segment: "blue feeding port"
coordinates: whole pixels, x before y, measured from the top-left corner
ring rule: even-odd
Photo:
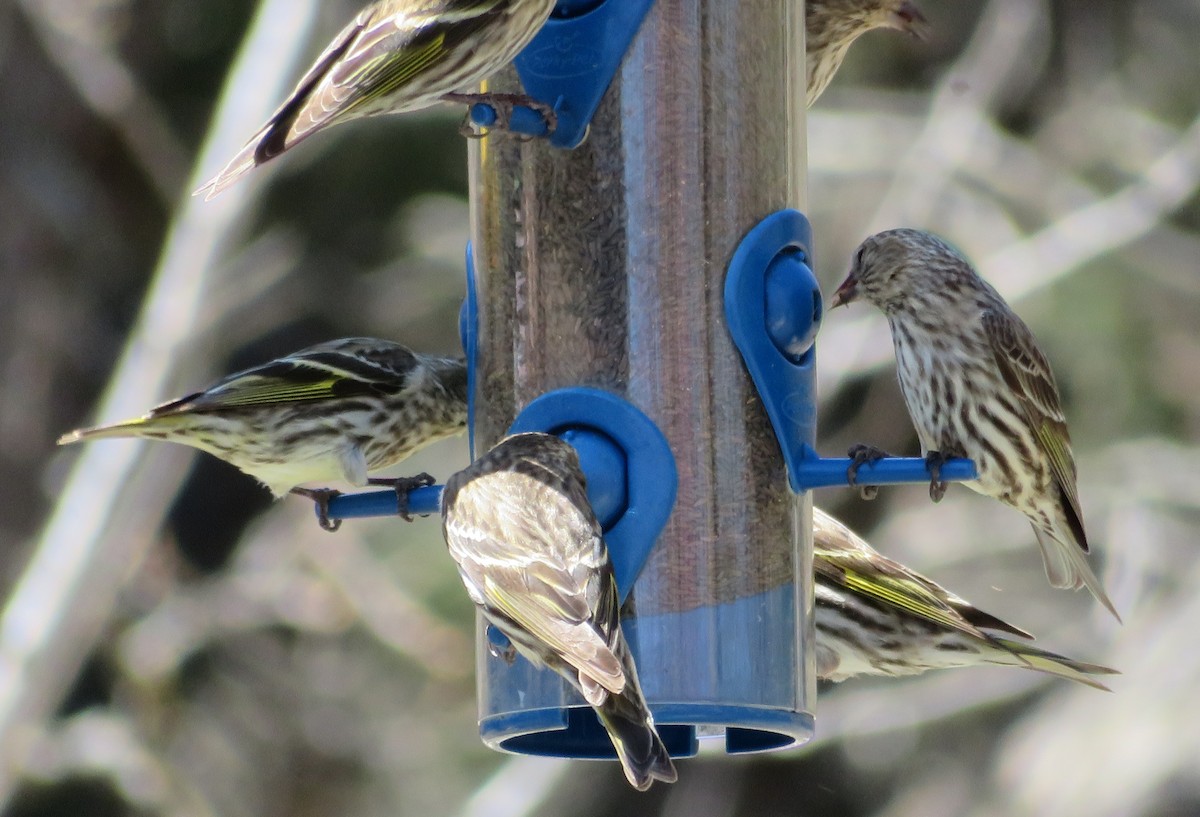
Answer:
[[[548,136],[550,143],[559,148],[574,148],[584,141],[593,116],[654,0],[560,0],[551,16],[539,33],[513,62],[527,95],[553,108],[557,120],[554,132]],[[536,137],[547,136],[548,127],[545,118],[533,109],[518,105],[512,112],[508,130]],[[489,104],[475,104],[469,112],[475,125],[485,128],[495,125],[499,115]]]
[[[668,447],[650,421],[630,405],[611,395],[586,389],[572,389],[546,396],[534,402],[513,427],[513,432],[549,429],[576,448],[586,477],[589,501],[604,530],[623,601],[646,560],[652,545],[668,516],[674,497],[676,479]],[[385,488],[339,495],[330,500],[327,513],[332,520],[397,516],[399,508],[396,491]],[[541,421],[561,416],[581,400],[592,400],[608,412],[603,426],[612,429],[611,422],[624,424],[619,434],[622,444],[594,426],[556,422],[546,425]],[[408,512],[412,515],[440,514],[441,485],[419,487],[407,492]],[[636,476],[632,476],[625,445],[631,445]]]
[[[509,115],[506,127],[508,131],[535,137],[544,137],[549,134],[550,126],[546,118],[539,112],[523,105],[515,105]],[[485,129],[494,127],[500,119],[499,113],[490,103],[474,103],[469,110],[469,115],[473,124]]]
[[[729,331],[758,390],[782,450],[792,490],[796,493],[822,487],[849,486],[848,471],[852,461],[847,458],[821,458],[816,452],[815,342],[824,310],[819,284],[811,268],[811,228],[805,216],[794,210],[781,210],[767,217],[748,232],[731,259],[726,280],[725,307]],[[866,486],[929,482],[930,475],[924,459],[888,457],[859,466],[854,485]],[[973,480],[978,474],[971,460],[952,459],[943,464],[938,479],[947,482]]]
[[[800,492],[799,471],[804,460],[813,456],[816,430],[814,342],[822,316],[820,288],[810,266],[812,235],[808,220],[796,210],[783,210],[767,217],[748,232],[730,260],[725,287],[725,312],[729,331],[745,362],[780,443],[793,492]]]

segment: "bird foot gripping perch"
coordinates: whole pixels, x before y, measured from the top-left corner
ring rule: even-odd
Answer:
[[[872,465],[886,458],[896,459],[883,449],[867,444],[857,444],[850,447],[848,453],[851,463],[847,471],[847,480],[850,486],[859,486],[861,497],[865,500],[873,500],[878,494],[878,485],[858,485],[858,471],[865,465]],[[957,458],[942,451],[929,451],[923,459],[929,475],[929,493],[931,501],[938,503],[943,499],[947,488],[947,482],[942,480],[942,472],[946,465]]]
[[[349,494],[333,489],[317,489],[295,488],[290,492],[314,500],[319,526],[330,533],[338,531],[344,518],[360,516],[396,515],[408,522],[413,521],[413,514],[426,515],[437,510],[436,502],[431,510],[427,502],[410,498],[415,491],[435,485],[435,478],[423,472],[412,477],[382,478],[369,478],[366,484],[374,486],[390,486],[392,491],[383,491]],[[394,508],[390,514],[375,512],[381,500],[386,501],[389,495],[394,499]]]
[[[332,517],[330,513],[330,502],[343,494],[340,490],[328,488],[313,488],[295,487],[290,490],[292,494],[304,497],[314,502],[318,523],[322,530],[329,532],[337,532],[341,525],[341,519]]]
[[[400,515],[402,505],[409,516],[424,516],[438,513],[442,486],[430,482],[418,485],[404,486],[403,500],[400,499],[400,491],[398,487],[382,490],[368,490],[350,493],[342,493],[329,499],[326,513],[331,521],[338,523],[345,519],[358,518],[393,517]],[[409,479],[418,480],[419,476]]]
[[[863,500],[870,501],[878,497],[878,485],[864,485],[858,486],[857,480],[858,471],[863,465],[872,464],[892,455],[882,449],[868,444],[856,444],[851,446],[847,453],[851,463],[847,470],[847,481],[849,485],[859,487],[860,496]]]
[[[409,522],[413,521],[409,500],[409,494],[415,489],[433,486],[436,481],[430,474],[423,472],[411,477],[385,478],[368,478],[368,485],[390,485],[396,494],[397,506],[397,515]]]
[[[518,103],[509,110],[499,110],[486,99],[481,99],[471,106],[467,116],[473,124],[484,129],[503,125],[506,131],[536,137],[546,137],[556,148],[575,148],[585,140],[594,113],[613,79],[631,42],[654,0],[559,0],[550,18],[535,37],[515,59],[514,64],[525,92],[536,104]]]

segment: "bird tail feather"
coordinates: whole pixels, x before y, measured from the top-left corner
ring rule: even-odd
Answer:
[[[1054,536],[1050,533],[1035,526],[1034,530],[1042,553],[1046,572],[1051,585],[1057,588],[1078,589],[1085,586],[1099,602],[1121,623],[1121,618],[1105,591],[1101,582],[1092,570],[1087,560],[1087,554],[1071,542]]]
[[[257,166],[258,162],[256,155],[259,142],[264,139],[273,126],[273,121],[254,135],[227,164],[218,174],[207,181],[193,192],[193,196],[203,195],[205,201],[210,200],[242,178],[246,174]]]
[[[618,695],[610,695],[602,705],[596,708],[597,715],[611,738],[629,783],[641,792],[647,790],[655,780],[671,783],[677,780],[677,772],[668,752],[654,726],[652,715],[635,684],[627,686],[625,691]]]
[[[1110,691],[1108,687],[1089,676],[1119,674],[1119,671],[1100,665],[1079,661],[1048,651],[1042,650],[1021,642],[997,637],[990,640],[997,646],[1011,654],[1011,660],[993,662],[1016,666],[1022,666],[1081,683],[1105,691]]]
[[[60,436],[57,441],[57,445],[65,445],[88,440],[107,438],[129,438],[146,436],[148,431],[154,430],[151,419],[144,417],[140,417],[109,424],[94,427],[77,429]]]

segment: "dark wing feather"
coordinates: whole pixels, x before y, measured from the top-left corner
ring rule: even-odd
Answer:
[[[405,347],[371,339],[348,339],[319,345],[228,376],[204,390],[153,408],[151,416],[197,411],[211,411],[364,396],[378,396],[398,393],[405,388],[409,375],[420,363],[420,359]]]
[[[613,693],[624,687],[623,667],[609,644],[616,627],[616,596],[605,588],[614,584],[607,559],[597,566],[595,556],[600,529],[593,516],[589,520],[566,494],[515,470],[470,475],[469,470],[450,477],[443,497],[445,537],[451,553],[470,588],[482,598],[485,609],[497,619],[508,622],[517,629],[507,634],[519,643],[531,643],[573,667]]]
[[[1032,333],[1020,319],[1010,312],[987,308],[980,317],[998,367],[1007,385],[1020,401],[1031,429],[1040,447],[1046,456],[1055,482],[1063,500],[1062,504],[1068,523],[1084,551],[1088,551],[1076,483],[1077,473],[1070,447],[1070,438],[1054,377],[1048,361],[1038,347]]]
[[[1002,620],[978,610],[926,577],[878,553],[847,528],[824,513],[814,514],[814,572],[817,577],[886,606],[904,610],[922,619],[981,638],[988,638],[979,628],[998,630],[1022,637],[1030,637],[1028,633]]]
[[[292,126],[302,110],[309,106],[311,96],[326,75],[346,54],[363,30],[370,18],[371,10],[362,11],[337,35],[300,81],[287,99],[270,118],[261,135],[255,137],[254,159],[256,164],[260,164],[278,155],[301,139],[305,134],[293,136]]]
[[[412,3],[381,3],[356,32],[338,60],[329,67],[327,81],[322,76],[292,116],[288,146],[339,118],[350,114],[363,103],[389,95],[405,87],[455,53],[459,43],[486,25],[506,4],[506,0],[465,1],[453,2],[431,2],[420,8],[414,8]]]

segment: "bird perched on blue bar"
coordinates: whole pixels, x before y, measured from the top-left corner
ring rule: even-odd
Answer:
[[[210,199],[252,170],[326,127],[357,118],[414,111],[445,101],[467,104],[485,101],[502,114],[518,104],[538,109],[553,125],[553,112],[549,107],[522,96],[507,94],[475,94],[466,92],[510,62],[528,44],[549,17],[556,0],[380,0],[366,7],[337,35],[266,124],[218,174],[195,191]],[[501,116],[495,127],[503,128],[505,116]]]
[[[940,463],[953,456],[974,460],[980,478],[963,484],[1020,510],[1032,523],[1051,585],[1075,589],[1085,586],[1120,621],[1119,616],[1087,561],[1088,547],[1076,484],[1076,472],[1067,425],[1053,373],[1031,330],[955,248],[931,233],[913,229],[894,229],[868,237],[858,248],[848,276],[832,296],[831,308],[865,299],[886,313],[894,342],[899,383],[932,475],[931,498],[939,501],[946,487],[937,477]],[[853,452],[862,462],[883,454],[863,445]]]
[[[325,509],[335,489],[301,487],[308,483],[388,484],[396,487],[402,516],[409,489],[434,482],[425,474],[410,478],[371,478],[367,475],[397,464],[422,447],[465,430],[467,412],[465,360],[421,355],[397,343],[371,338],[346,338],[316,345],[223,378],[207,388],[156,407],[140,418],[73,431],[60,437],[59,444],[118,437],[137,437],[181,443],[202,450],[229,462],[265,485],[277,498],[292,492],[317,501],[322,527],[333,531],[339,523],[329,522]]]

